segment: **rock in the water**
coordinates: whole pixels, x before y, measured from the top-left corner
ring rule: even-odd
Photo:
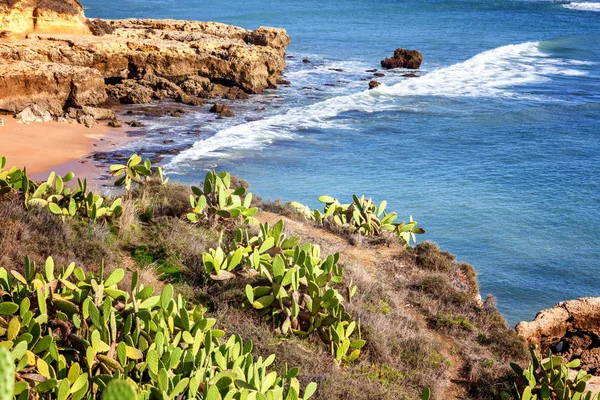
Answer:
[[[375,77],[383,77],[386,75],[383,73],[378,72],[373,74]]]
[[[311,63],[311,61],[310,60],[305,58],[305,59],[302,60],[303,63]]]
[[[369,82],[369,88],[370,90],[375,88],[379,86],[380,86],[380,82],[372,80],[372,81]]]
[[[228,108],[225,109],[219,113],[221,118],[228,117],[234,117],[235,115],[233,111]]]
[[[290,85],[291,83],[290,81],[285,79],[279,78],[277,80],[277,84],[280,85]]]
[[[128,125],[132,127],[144,127],[144,124],[141,122],[134,120],[130,120],[132,121],[124,122]]]
[[[422,62],[422,57],[421,53],[415,50],[408,50],[399,48],[395,50],[393,57],[382,60],[381,63],[382,68],[387,69],[400,68],[413,69],[419,69]]]
[[[116,119],[114,119],[110,121],[109,120],[108,125],[109,127],[118,128],[122,127],[122,123]]]
[[[228,108],[227,104],[222,104],[216,103],[208,110],[213,113],[218,113],[221,118],[226,117],[231,117],[235,116],[234,112]]]
[[[176,100],[184,104],[190,105],[194,105],[198,106],[204,104],[204,100],[201,98],[189,95],[184,93],[180,93],[176,98]]]

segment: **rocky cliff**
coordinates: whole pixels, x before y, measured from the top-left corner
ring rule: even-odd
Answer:
[[[0,110],[15,114],[35,104],[44,107],[55,117],[73,115],[71,108],[102,105],[109,98],[125,103],[145,103],[155,99],[171,98],[187,104],[202,104],[202,97],[217,97],[240,98],[277,85],[277,81],[285,67],[285,50],[291,39],[283,29],[261,27],[253,31],[220,23],[166,20],[85,21],[81,7],[76,0],[60,2],[64,7],[59,17],[48,13],[59,13],[56,8],[45,8],[41,5],[53,2],[49,0],[28,1],[0,0],[0,31],[10,31],[9,38],[0,39]],[[59,29],[61,21],[73,22],[77,19],[82,21],[83,30],[66,34],[67,29]],[[17,33],[27,35],[20,38]],[[64,26],[76,26],[68,23]]]
[[[82,7],[78,0],[0,0],[0,34],[5,37],[23,37],[31,32],[61,34],[90,34],[90,29],[88,28]]]
[[[600,298],[593,298],[589,297],[562,302],[550,309],[539,312],[532,322],[520,322],[515,328],[518,334],[524,338],[528,344],[539,345],[543,355],[550,349],[555,353],[570,359],[581,359],[582,368],[594,375],[600,375]]]

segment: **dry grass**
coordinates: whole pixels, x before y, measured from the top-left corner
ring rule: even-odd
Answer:
[[[491,297],[481,302],[474,268],[467,264],[456,262],[453,256],[429,242],[421,243],[416,249],[406,250],[393,238],[370,240],[349,232],[323,229],[298,221],[296,212],[279,203],[262,203],[260,208],[291,216],[286,221],[286,233],[321,246],[323,255],[339,252],[344,270],[344,281],[338,289],[343,290],[351,282],[359,289],[347,309],[361,324],[363,338],[368,341],[358,361],[348,366],[337,366],[327,347],[316,336],[307,340],[277,336],[269,323],[250,310],[242,310],[246,280],[240,279],[212,284],[205,282],[202,270],[202,253],[217,244],[218,234],[213,227],[189,224],[185,216],[189,209],[189,188],[178,185],[158,185],[152,184],[125,196],[123,213],[115,230],[100,224],[69,220],[64,223],[46,210],[23,210],[22,198],[0,198],[0,264],[8,269],[21,269],[26,253],[39,263],[51,254],[60,265],[73,261],[95,271],[104,260],[107,272],[117,267],[139,271],[143,284],[161,287],[164,281],[171,281],[191,302],[205,304],[210,316],[217,318],[219,328],[253,341],[256,354],[266,356],[272,353],[277,356],[277,368],[283,370],[285,364],[300,367],[303,385],[313,380],[320,385],[315,399],[390,400],[419,398],[422,388],[430,387],[435,399],[483,399],[510,398],[511,393],[509,361],[523,362],[526,356],[523,345],[498,312]],[[273,225],[282,215],[262,214],[259,218]],[[225,238],[237,227],[231,223]],[[130,274],[122,284],[127,288]],[[234,185],[246,185],[242,180]]]

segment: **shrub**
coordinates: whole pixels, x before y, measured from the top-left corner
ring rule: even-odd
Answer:
[[[202,189],[193,185],[192,190],[193,194],[190,197],[192,212],[188,214],[188,218],[191,222],[195,223],[205,218],[210,223],[214,224],[220,220],[232,218],[242,218],[245,224],[252,224],[257,222],[253,217],[258,210],[256,207],[251,207],[252,199],[252,193],[246,193],[246,189],[243,185],[238,187],[232,186],[232,179],[229,173],[209,171],[205,178]]]
[[[591,391],[586,391],[586,382],[592,377],[583,370],[575,371],[580,365],[580,360],[577,359],[565,364],[563,358],[559,356],[554,356],[548,350],[548,356],[542,360],[537,352],[537,346],[530,347],[531,362],[525,370],[518,365],[511,362],[511,366],[519,377],[517,384],[519,391],[519,399],[524,400],[596,400],[600,399],[600,394],[592,395]]]
[[[244,398],[301,399],[297,369],[286,370],[282,377],[270,369],[275,356],[253,358],[251,344],[234,335],[223,341],[224,331],[214,328],[215,320],[204,316],[204,308],[199,305],[190,310],[181,295],[175,297],[173,287],[169,284],[156,296],[152,286],[137,285],[137,272],[133,274],[130,294],[117,286],[126,273],[117,268],[104,280],[102,269],[99,275],[89,274],[72,263],[57,274],[53,259],[48,257],[43,273],[38,272],[35,263],[26,259],[24,274],[0,268],[0,284],[3,294],[0,304],[0,347],[11,352],[0,351],[0,383],[13,381],[16,399],[41,398],[74,399],[95,398],[110,386],[119,385],[113,380],[125,380],[133,387],[138,399],[183,397],[203,399],[240,399]],[[310,398],[317,388],[312,382],[305,388],[303,400]],[[16,374],[11,374],[13,366]]]
[[[303,214],[307,219],[316,221],[319,225],[331,225],[340,228],[347,228],[364,236],[381,236],[386,232],[391,232],[400,237],[406,245],[410,246],[411,241],[416,244],[416,234],[424,234],[425,230],[417,226],[417,222],[410,217],[409,223],[403,222],[395,222],[397,216],[396,212],[386,213],[387,201],[382,201],[378,206],[370,199],[353,195],[353,202],[349,204],[340,204],[338,200],[329,196],[322,196],[317,199],[325,205],[322,213],[316,209],[312,211],[306,206],[297,202],[290,203],[290,205]]]

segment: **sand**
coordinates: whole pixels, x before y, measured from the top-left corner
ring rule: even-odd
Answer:
[[[63,173],[73,170],[79,177],[92,177],[95,173],[93,164],[89,161],[83,161],[86,156],[96,151],[108,151],[127,140],[126,129],[108,127],[104,121],[100,121],[92,128],[88,128],[80,124],[72,124],[52,121],[42,123],[20,124],[12,116],[0,116],[4,121],[4,126],[0,128],[0,154],[7,158],[7,168],[14,166],[21,168],[26,165],[29,175],[43,174],[53,170],[59,173]]]

